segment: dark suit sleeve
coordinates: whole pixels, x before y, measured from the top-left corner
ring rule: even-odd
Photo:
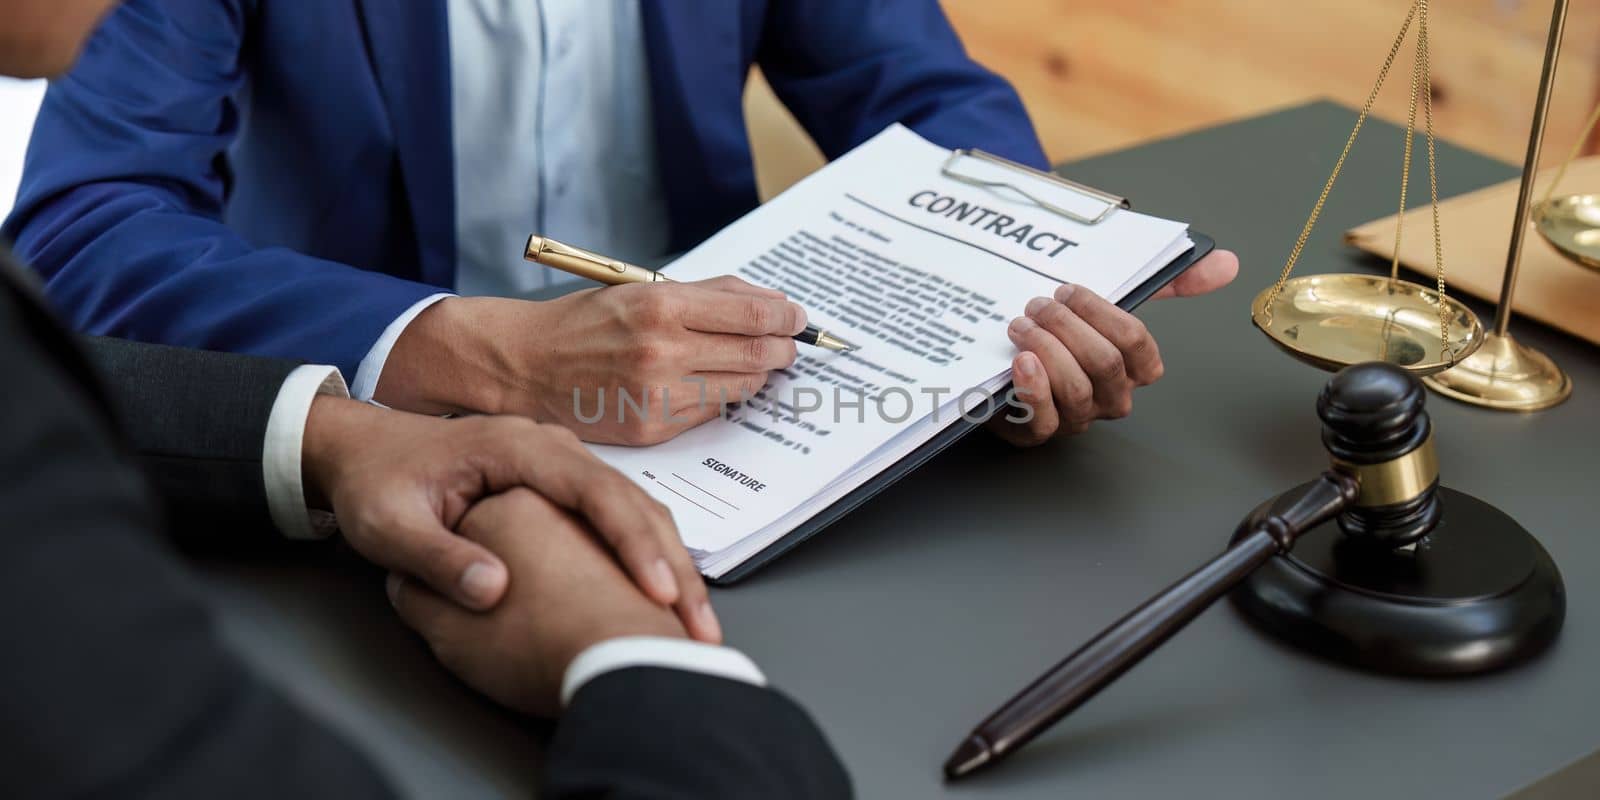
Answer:
[[[262,464],[266,427],[280,387],[298,363],[293,361],[163,346],[88,336],[82,342],[107,391],[114,412],[165,503],[169,516],[186,542],[200,545],[225,534],[233,544],[243,535],[268,538],[277,536],[268,511]]]
[[[218,641],[201,603],[164,545],[159,514],[141,477],[83,382],[61,365],[58,333],[47,348],[38,326],[25,325],[14,298],[0,289],[0,372],[8,383],[0,395],[0,496],[4,558],[0,558],[0,630],[5,631],[5,657],[0,664],[0,741],[6,742],[5,768],[0,770],[0,797],[238,798],[297,797],[362,798],[389,796],[385,782],[364,757],[258,680]]]
[[[979,148],[1040,169],[1049,167],[1030,120],[1014,88],[1004,79],[971,60],[937,2],[930,0],[770,0],[755,58],[778,96],[794,114],[829,158],[836,158],[893,123],[902,123],[931,141],[948,148]]]
[[[555,731],[546,760],[542,797],[551,800],[602,798],[613,800],[712,800],[720,798],[761,798],[768,800],[849,798],[853,794],[846,772],[817,727],[802,709],[780,693],[744,683],[690,672],[656,668],[630,668],[602,674],[580,688]]]

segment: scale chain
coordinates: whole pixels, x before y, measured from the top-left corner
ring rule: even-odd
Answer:
[[[1425,83],[1423,87],[1425,129],[1428,152],[1428,171],[1434,244],[1434,263],[1439,301],[1441,329],[1441,354],[1454,363],[1455,357],[1449,346],[1449,310],[1446,289],[1436,172],[1436,151],[1432,112],[1432,87],[1429,61],[1430,47],[1428,28],[1428,0],[1419,0],[1418,58]],[[1409,128],[1407,134],[1409,144],[1412,132]]]
[[[1262,312],[1270,324],[1273,305],[1296,265],[1365,121],[1370,116],[1377,97],[1414,21],[1419,22],[1406,132],[1398,226],[1403,220],[1408,183],[1418,94],[1422,96],[1428,149],[1430,195],[1433,223],[1435,269],[1441,320],[1441,354],[1453,362],[1455,358],[1449,347],[1448,305],[1446,299],[1441,235],[1437,204],[1436,153],[1432,122],[1432,85],[1429,70],[1427,23],[1428,0],[1414,0],[1390,49],[1354,126],[1276,282],[1269,293]],[[1397,228],[1395,255],[1391,265],[1391,281],[1397,278],[1400,235]]]

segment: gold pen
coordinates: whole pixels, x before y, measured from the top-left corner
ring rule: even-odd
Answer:
[[[528,238],[524,259],[609,285],[636,283],[671,282],[670,278],[659,272],[568,245],[537,235]],[[814,345],[832,351],[846,353],[859,349],[859,347],[809,323],[804,330],[792,338],[802,343]]]

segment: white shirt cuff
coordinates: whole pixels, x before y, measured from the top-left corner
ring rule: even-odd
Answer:
[[[305,501],[302,472],[302,449],[306,423],[313,400],[318,395],[349,397],[341,373],[333,366],[303,365],[292,370],[280,388],[269,416],[262,458],[264,480],[269,513],[275,525],[287,538],[305,540],[325,538],[337,528],[332,513],[308,509]]]
[[[610,639],[591,646],[578,655],[567,668],[561,688],[560,702],[564,708],[583,685],[605,673],[631,667],[659,667],[694,672],[743,682],[762,687],[766,686],[766,677],[752,660],[742,653],[731,648],[675,638],[636,636]]]
[[[451,293],[437,293],[421,300],[410,307],[389,324],[359,364],[351,389],[351,394],[355,399],[371,402],[387,359],[394,345],[411,322],[423,311],[440,300],[455,296]]]

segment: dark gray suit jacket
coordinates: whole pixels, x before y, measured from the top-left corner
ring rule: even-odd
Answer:
[[[197,594],[167,545],[163,515],[115,421],[120,416],[173,512],[217,542],[267,525],[259,455],[270,405],[291,363],[101,341],[90,343],[94,361],[107,370],[109,395],[77,340],[59,327],[0,250],[0,520],[0,624],[7,656],[0,660],[0,797],[235,798],[329,797],[350,800],[391,796],[382,777],[362,754],[262,683],[217,639]],[[783,695],[736,682],[671,670],[636,668],[604,674],[582,687],[557,728],[543,767],[547,798],[843,797],[851,791],[841,766],[808,716]]]
[[[241,537],[270,542],[278,535],[269,517],[262,463],[266,427],[277,391],[298,362],[141,343],[109,338],[86,337],[81,340],[93,368],[104,385],[115,416],[166,506],[167,517],[185,544],[238,546]],[[230,541],[215,542],[216,534],[225,531]]]

